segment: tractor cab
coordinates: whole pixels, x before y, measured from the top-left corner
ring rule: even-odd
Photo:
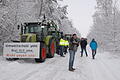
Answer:
[[[46,31],[47,33],[47,28],[44,24],[43,26],[40,22],[31,22],[29,23],[24,23],[24,24],[21,28],[21,42],[39,42],[44,40],[44,37],[48,36],[47,35]]]
[[[41,27],[40,23],[25,23],[24,28],[24,34],[31,33],[40,33],[42,31],[42,27]]]

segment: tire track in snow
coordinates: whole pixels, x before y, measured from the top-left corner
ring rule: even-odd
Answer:
[[[93,80],[99,79],[102,80],[119,80],[117,79],[116,78],[111,72],[109,68],[108,70],[108,67],[104,64],[103,63],[100,57],[100,54],[97,58],[96,60],[95,58],[95,60],[91,62],[91,66],[93,73],[92,71],[93,75]],[[104,54],[104,56],[105,56],[105,55]]]
[[[104,65],[104,67],[106,67],[107,70],[108,70],[108,72],[114,77],[114,80],[120,80],[120,78],[116,75],[115,71],[112,70],[110,67],[112,66],[112,69],[114,65],[109,66],[108,63],[105,63],[104,61],[103,58],[100,58],[101,62]],[[111,56],[110,53],[109,56]],[[115,58],[113,58],[114,60]],[[107,62],[108,62],[108,61]]]
[[[45,63],[41,63],[41,64],[40,63],[37,69],[30,72],[30,73],[24,76],[23,78],[21,78],[20,80],[24,79],[23,80],[33,80],[36,75],[38,78],[43,77],[45,76],[49,78],[44,80],[49,80],[51,77],[49,77],[50,75],[48,73],[51,73],[51,70],[55,70],[53,68],[56,68],[54,67],[56,64],[57,63],[62,59],[60,59],[61,57],[58,58],[58,56],[56,56],[55,58],[52,59],[47,59],[47,61]],[[52,75],[57,74],[54,72],[54,74]],[[46,72],[46,71],[49,71],[49,72]],[[35,72],[34,74],[33,72]],[[30,75],[32,75],[30,76]],[[32,74],[33,73],[33,74]],[[48,76],[49,75],[49,76]],[[28,77],[29,77],[29,78]]]
[[[26,80],[31,76],[32,76],[37,73],[38,73],[38,70],[34,70],[36,71],[32,71],[20,79],[18,80]]]

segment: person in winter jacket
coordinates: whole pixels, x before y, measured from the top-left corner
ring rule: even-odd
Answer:
[[[66,57],[63,55],[64,49],[64,47],[65,43],[64,45],[65,41],[63,38],[65,37],[62,36],[59,43],[60,47],[60,56],[62,57]]]
[[[96,41],[94,40],[96,39],[92,39],[91,43],[90,41],[90,45],[92,52],[92,58],[95,59],[95,57],[97,49],[98,46]]]
[[[75,69],[73,67],[74,62],[75,54],[79,45],[79,41],[77,39],[77,35],[75,34],[74,33],[71,39],[70,38],[69,47],[69,55],[70,53],[69,62],[69,71],[74,71]]]
[[[67,52],[68,46],[69,48],[69,43],[68,38],[65,38],[65,42],[64,45],[65,43],[64,48],[64,54],[68,53]]]
[[[81,57],[83,56],[83,52],[84,50],[86,54],[86,58],[88,56],[86,48],[87,44],[87,39],[83,38],[82,37],[80,42],[81,48]]]

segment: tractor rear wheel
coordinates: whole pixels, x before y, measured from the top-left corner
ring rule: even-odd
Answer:
[[[54,40],[55,39],[50,39],[49,44],[48,48],[49,46],[49,52],[48,56],[49,58],[53,58],[56,51],[56,44]]]
[[[46,47],[45,43],[40,43],[40,58],[35,58],[35,60],[37,63],[42,62],[44,62],[46,58]]]

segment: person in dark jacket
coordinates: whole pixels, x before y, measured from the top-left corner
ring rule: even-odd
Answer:
[[[84,50],[86,54],[86,58],[88,56],[86,48],[87,44],[87,39],[83,38],[82,38],[80,43],[81,47],[81,57],[83,56],[83,52]]]
[[[95,57],[97,49],[98,46],[96,41],[94,40],[96,39],[92,39],[91,44],[90,42],[90,46],[92,51],[92,58],[95,59]]]
[[[69,62],[69,71],[74,71],[75,69],[73,67],[74,62],[75,54],[79,45],[79,43],[77,39],[77,35],[75,34],[74,33],[71,39],[70,38],[69,47],[69,55],[70,53]]]

